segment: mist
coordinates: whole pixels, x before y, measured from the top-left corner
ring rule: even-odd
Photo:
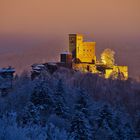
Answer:
[[[55,61],[59,61],[59,53],[62,51],[68,50],[68,34],[73,33],[80,33],[85,35],[85,39],[90,41],[95,40],[97,44],[96,47],[96,54],[99,59],[102,51],[106,48],[110,48],[114,50],[116,55],[116,63],[119,65],[129,65],[129,75],[132,77],[138,77],[140,74],[139,70],[140,66],[139,62],[140,58],[139,51],[140,53],[140,43],[139,39],[140,33],[140,0],[108,0],[104,1],[94,0],[82,0],[84,1],[76,0],[78,1],[73,0],[69,1],[61,0],[57,1],[51,0],[8,0],[1,0],[0,3],[0,67],[11,65],[17,69],[17,72],[20,72],[25,69],[29,68],[31,64],[41,62]]]

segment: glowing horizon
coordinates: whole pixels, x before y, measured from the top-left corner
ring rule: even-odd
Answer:
[[[95,39],[97,43],[98,51],[101,52],[105,48],[110,48],[114,50],[117,54],[117,60],[119,64],[125,64],[129,66],[130,70],[130,75],[133,76],[140,75],[139,71],[135,67],[140,68],[140,65],[138,61],[140,58],[139,53],[140,49],[139,47],[140,43],[139,39],[140,33],[140,0],[108,0],[104,1],[94,0],[83,1],[77,0],[78,1],[73,0],[69,1],[61,0],[57,1],[51,0],[11,0],[0,0],[0,50],[1,54],[0,58],[0,66],[7,65],[11,64],[12,65],[19,68],[24,68],[35,62],[39,62],[44,59],[47,61],[51,60],[55,60],[59,59],[59,53],[64,50],[67,50],[68,44],[67,34],[72,33],[79,33],[86,34],[91,40]]]

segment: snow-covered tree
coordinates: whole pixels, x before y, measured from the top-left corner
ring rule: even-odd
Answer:
[[[89,116],[90,114],[88,108],[89,110],[88,105],[88,101],[85,97],[84,93],[81,89],[80,92],[79,90],[80,94],[79,93],[78,98],[75,104],[74,113],[72,118],[70,131],[75,140],[92,140],[92,138],[93,132],[92,127],[90,123]]]
[[[139,110],[135,116],[135,123],[136,135],[138,137],[140,137],[140,112]]]
[[[60,129],[56,127],[52,124],[49,124],[47,127],[46,134],[47,132],[47,136],[46,140],[74,140],[70,134],[65,130],[64,129]]]
[[[35,124],[39,124],[40,122],[40,116],[39,111],[35,105],[33,103],[29,102],[25,108],[19,113],[17,117],[17,121],[20,127],[21,126],[26,126],[32,124],[30,125]]]
[[[20,77],[14,81],[14,85],[12,91],[5,97],[0,99],[0,139],[10,140],[14,139],[47,140],[60,140],[95,140],[132,140],[135,138],[134,131],[133,127],[135,126],[135,130],[138,138],[139,136],[139,114],[134,118],[136,111],[139,111],[140,101],[140,84],[134,80],[130,79],[126,81],[115,80],[109,79],[103,79],[97,75],[89,73],[84,74],[79,72],[69,71],[63,69],[63,70],[56,71],[53,75],[46,73],[46,72],[39,75],[37,79],[32,80],[26,74]],[[14,112],[16,114],[16,121],[13,121],[10,117],[10,112]],[[131,119],[135,120],[133,125]]]
[[[56,86],[56,90],[53,92],[55,92],[54,95],[55,96],[54,99],[54,113],[59,116],[61,117],[65,117],[63,118],[67,117],[68,109],[64,96],[65,96],[65,92],[63,83],[61,79],[60,79],[57,84]]]
[[[98,113],[97,117],[94,121],[94,130],[95,128],[94,138],[98,140],[102,139],[107,140],[125,140],[133,140],[134,138],[134,132],[129,121],[125,118],[123,118],[128,116],[124,114],[126,113],[123,113],[124,116],[120,115],[123,114],[117,110],[113,111],[113,110],[110,106],[105,104],[100,110]]]
[[[3,118],[0,118],[0,127],[1,125],[0,130],[0,140],[29,140],[26,136],[26,129],[22,128],[17,126],[16,119],[16,117],[15,116],[11,116],[7,117],[8,116],[3,116]]]
[[[114,59],[115,52],[113,50],[109,49],[106,49],[102,52],[101,57],[101,62],[106,65],[109,66],[113,66],[115,63],[115,57]]]
[[[48,86],[46,84],[46,87],[43,86],[44,83],[43,82],[41,83],[35,87],[35,88],[31,96],[31,99],[30,99],[32,103],[36,106],[41,105],[48,105],[48,106],[52,105],[52,100],[50,96],[50,94],[51,94]]]

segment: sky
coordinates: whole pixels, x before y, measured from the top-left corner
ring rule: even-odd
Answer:
[[[73,33],[77,33],[84,34],[86,39],[92,41],[92,40],[97,42],[96,48],[96,52],[99,58],[102,51],[106,48],[110,48],[116,51],[116,63],[119,65],[129,65],[129,70],[130,76],[135,77],[140,76],[140,71],[139,73],[140,66],[139,62],[140,58],[140,0],[0,0],[0,67],[11,65],[17,68],[17,71],[21,71],[25,69],[34,63],[40,62],[51,61],[58,61],[59,57],[59,53],[68,49],[68,34]]]

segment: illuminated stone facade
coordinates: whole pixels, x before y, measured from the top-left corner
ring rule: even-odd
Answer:
[[[128,67],[126,66],[115,66],[117,65],[112,66],[108,66],[102,63],[103,62],[98,62],[96,61],[95,48],[96,42],[84,42],[83,40],[83,36],[79,34],[70,34],[69,37],[69,51],[72,55],[72,68],[76,70],[79,70],[83,72],[88,72],[95,73],[106,78],[110,78],[115,79],[120,78],[118,79],[124,80],[128,79]]]
[[[95,44],[97,43],[93,42],[83,42],[83,36],[78,34],[70,34],[69,37],[69,50],[72,54],[72,56],[76,62],[83,63],[96,63],[95,48]]]

